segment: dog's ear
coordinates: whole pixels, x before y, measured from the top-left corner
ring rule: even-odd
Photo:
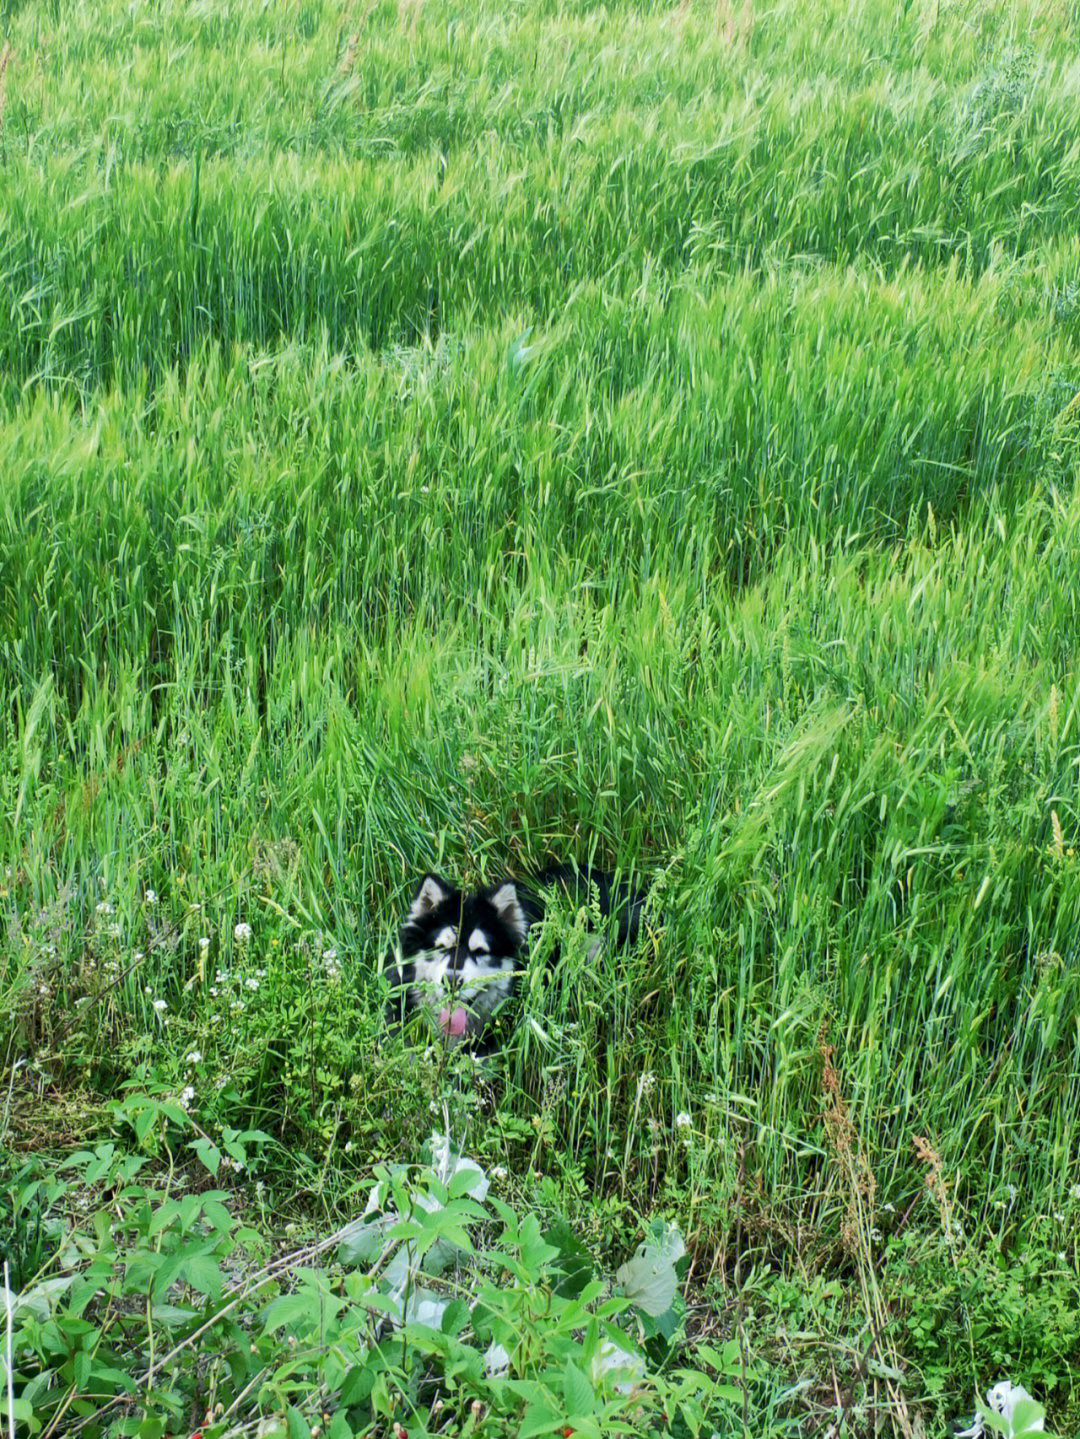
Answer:
[[[519,942],[524,940],[527,930],[527,922],[514,883],[507,880],[490,894],[489,901],[503,922],[515,935]]]
[[[415,922],[431,912],[451,896],[452,888],[449,884],[438,877],[429,873],[423,879],[412,902],[408,917],[409,922]]]

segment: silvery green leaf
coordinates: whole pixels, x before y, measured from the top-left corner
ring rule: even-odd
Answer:
[[[677,1291],[677,1277],[670,1259],[643,1246],[634,1257],[617,1271],[616,1280],[630,1302],[654,1318],[663,1315],[672,1307]]]
[[[13,1315],[28,1314],[40,1322],[45,1322],[51,1317],[60,1298],[75,1281],[76,1275],[67,1275],[42,1281],[23,1293],[16,1293],[0,1284],[0,1303],[5,1312],[10,1302]]]

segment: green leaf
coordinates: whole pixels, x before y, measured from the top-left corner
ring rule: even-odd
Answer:
[[[581,1370],[576,1366],[572,1360],[568,1360],[564,1372],[564,1392],[566,1399],[568,1414],[577,1417],[583,1417],[592,1413],[595,1406],[595,1395],[592,1384]]]
[[[531,1439],[537,1435],[552,1436],[557,1429],[561,1432],[566,1418],[544,1404],[534,1404],[529,1406],[517,1433],[518,1439]]]
[[[202,1137],[188,1146],[195,1151],[197,1156],[207,1169],[216,1177],[222,1158],[220,1150],[207,1137]]]
[[[363,1402],[370,1395],[376,1375],[376,1370],[366,1365],[352,1366],[346,1375],[340,1390],[340,1399],[343,1406],[348,1407]]]
[[[269,1305],[265,1316],[262,1333],[267,1334],[287,1325],[293,1326],[304,1320],[312,1321],[318,1318],[318,1298],[307,1292],[280,1296]]]
[[[76,1388],[81,1392],[85,1392],[89,1387],[93,1364],[92,1356],[89,1351],[81,1350],[74,1353],[74,1380]]]
[[[158,1112],[156,1106],[148,1103],[137,1115],[135,1121],[135,1128],[138,1144],[143,1144],[158,1118]]]
[[[199,1312],[194,1309],[175,1305],[168,1303],[161,1303],[151,1306],[151,1316],[154,1321],[168,1327],[180,1326],[199,1317]]]
[[[677,1279],[672,1262],[664,1257],[640,1252],[636,1257],[620,1267],[616,1274],[616,1280],[632,1303],[653,1317],[664,1314],[672,1306],[677,1292]]]
[[[1037,1401],[1028,1399],[1018,1401],[1014,1406],[1011,1418],[1011,1422],[1013,1439],[1017,1439],[1021,1436],[1034,1432],[1039,1432],[1035,1426],[1046,1417],[1043,1408]]]
[[[287,1430],[289,1439],[311,1439],[311,1430],[309,1424],[300,1410],[293,1405],[289,1405],[286,1410]]]
[[[382,1251],[387,1239],[388,1231],[396,1218],[392,1215],[374,1217],[367,1221],[356,1221],[343,1229],[337,1253],[338,1263],[349,1266],[374,1262]]]
[[[568,1224],[564,1220],[560,1220],[543,1233],[543,1239],[557,1251],[555,1263],[562,1276],[556,1288],[556,1293],[563,1297],[579,1298],[592,1278],[594,1270],[592,1256],[585,1246],[579,1241]]]
[[[32,1405],[21,1397],[15,1397],[13,1408],[14,1418],[22,1424],[26,1425],[29,1433],[36,1434],[42,1427],[41,1420],[35,1416]],[[9,1417],[7,1394],[0,1385],[0,1414],[6,1421]]]
[[[199,1292],[215,1300],[219,1298],[223,1289],[223,1278],[218,1264],[207,1255],[192,1257],[185,1267],[186,1274],[189,1284]]]
[[[469,1305],[464,1299],[455,1299],[449,1304],[442,1317],[441,1327],[443,1334],[454,1335],[460,1333],[468,1321],[470,1312]]]

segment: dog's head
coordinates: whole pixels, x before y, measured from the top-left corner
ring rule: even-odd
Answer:
[[[399,971],[408,1009],[426,1009],[449,1044],[480,1036],[491,1018],[512,992],[515,973],[519,968],[528,925],[515,885],[511,881],[467,895],[436,875],[427,874],[419,886],[399,938],[400,952]]]

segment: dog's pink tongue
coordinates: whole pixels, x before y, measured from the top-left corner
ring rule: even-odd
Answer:
[[[444,1032],[453,1037],[459,1037],[465,1034],[467,1026],[467,1014],[465,1008],[459,1007],[451,1011],[444,1009],[439,1011],[439,1023]]]

